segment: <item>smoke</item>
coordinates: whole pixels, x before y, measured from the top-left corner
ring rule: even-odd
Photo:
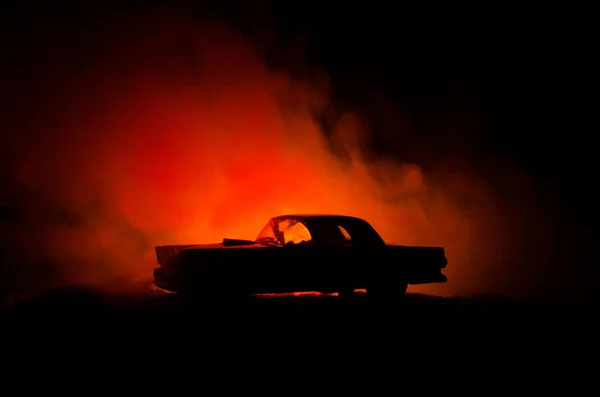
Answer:
[[[539,252],[551,242],[544,220],[521,203],[529,181],[506,166],[499,167],[511,195],[499,191],[467,165],[446,162],[431,171],[390,157],[377,157],[369,149],[371,126],[359,113],[332,104],[330,81],[322,70],[307,70],[300,79],[269,68],[248,42],[224,22],[212,20],[192,21],[179,15],[156,15],[114,18],[91,25],[82,36],[72,36],[59,46],[50,40],[44,41],[36,49],[44,57],[28,70],[31,87],[17,86],[30,93],[5,128],[2,154],[7,165],[4,228],[10,283],[42,285],[149,277],[154,266],[153,245],[215,242],[227,237],[253,239],[269,217],[285,213],[338,213],[362,217],[371,222],[388,243],[444,246],[447,250],[449,283],[410,288],[415,291],[446,295],[486,292],[533,292],[538,277],[522,264],[543,261]]]

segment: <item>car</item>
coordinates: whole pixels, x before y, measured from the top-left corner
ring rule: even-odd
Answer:
[[[369,296],[390,298],[404,295],[408,285],[447,282],[447,277],[441,272],[448,262],[443,247],[388,245],[375,229],[364,219],[345,215],[295,214],[272,217],[253,240],[224,238],[220,243],[206,244],[164,245],[155,247],[156,258],[159,266],[153,270],[154,284],[161,289],[186,295],[222,294],[244,296],[273,293],[303,292],[310,291],[330,294],[336,292],[342,295],[350,295],[356,290],[365,290]]]

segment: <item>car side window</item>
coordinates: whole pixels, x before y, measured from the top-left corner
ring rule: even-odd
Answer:
[[[346,229],[341,226],[338,225],[338,229],[339,229],[343,236],[346,241],[352,241],[352,240],[349,233],[346,230]]]

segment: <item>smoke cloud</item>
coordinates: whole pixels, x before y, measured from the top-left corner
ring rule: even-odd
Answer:
[[[13,101],[10,119],[5,119],[2,148],[7,188],[2,198],[6,286],[45,286],[76,282],[97,282],[118,278],[150,278],[154,266],[153,245],[218,242],[224,237],[253,239],[269,217],[285,213],[337,213],[363,217],[373,225],[388,243],[444,246],[449,259],[447,284],[411,287],[411,291],[445,295],[476,293],[535,293],[539,278],[528,264],[547,261],[552,238],[544,217],[531,210],[536,197],[524,197],[531,185],[525,176],[510,171],[510,166],[490,160],[487,168],[496,168],[504,184],[493,186],[469,165],[448,161],[432,170],[390,157],[374,156],[369,147],[372,127],[360,112],[344,109],[331,101],[332,86],[324,70],[307,70],[303,78],[293,78],[284,71],[269,69],[247,40],[221,20],[193,21],[180,15],[151,14],[92,23],[83,35],[72,37],[62,31],[62,43],[39,37],[35,64],[27,66],[29,86],[19,79],[11,88],[29,92],[23,101]]]

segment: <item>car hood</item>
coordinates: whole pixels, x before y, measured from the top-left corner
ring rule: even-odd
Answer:
[[[199,244],[188,246],[177,251],[191,250],[206,249],[229,249],[250,248],[278,248],[273,246],[257,243],[246,244],[236,245],[232,245],[221,243],[215,243],[211,244]]]

